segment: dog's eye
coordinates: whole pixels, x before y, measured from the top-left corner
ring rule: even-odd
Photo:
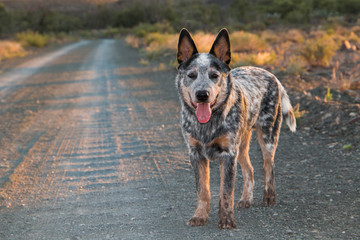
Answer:
[[[187,75],[187,76],[192,79],[195,79],[197,76],[198,75],[194,72],[192,72]]]
[[[211,79],[215,79],[219,78],[220,75],[217,73],[211,73],[210,76]]]

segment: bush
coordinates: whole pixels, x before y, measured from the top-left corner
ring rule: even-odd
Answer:
[[[152,59],[156,59],[167,55],[174,54],[176,53],[176,51],[178,36],[174,34],[164,34],[156,32],[157,33],[152,33],[147,35],[144,40],[146,45],[145,49],[146,53],[147,56]]]
[[[147,23],[141,23],[136,26],[132,29],[132,34],[133,34],[138,37],[142,38],[146,36],[147,34],[152,33],[160,32],[161,33],[174,33],[174,29],[173,28],[170,24],[169,22],[161,22],[153,24]]]
[[[11,16],[8,12],[5,7],[1,2],[0,4],[0,34],[9,31],[9,29],[8,29],[11,22]]]
[[[129,28],[133,27],[141,23],[148,23],[152,24],[165,21],[170,22],[174,22],[174,9],[170,4],[162,2],[146,1],[134,1],[133,4],[125,8],[120,12],[117,15],[114,22],[115,26]]]
[[[173,7],[176,18],[172,22],[174,27],[180,30],[180,28],[185,27],[192,30],[197,30],[210,31],[216,29],[218,30],[225,25],[227,25],[227,12],[223,12],[222,8],[215,4],[206,4],[201,0],[182,0],[176,2]]]
[[[301,56],[307,61],[309,65],[314,66],[329,66],[330,62],[332,58],[335,54],[335,51],[339,48],[339,44],[331,37],[329,35],[325,35],[319,38],[306,40],[302,47],[300,51]]]
[[[292,56],[288,61],[286,64],[285,68],[285,72],[290,75],[294,75],[294,76],[302,74],[306,71],[306,65],[303,61],[300,56]]]
[[[235,32],[230,35],[232,47],[232,50],[236,52],[240,52],[245,51],[245,52],[258,51],[258,52],[266,50],[269,47],[265,40],[261,38],[257,35],[255,34],[242,31],[237,31],[239,32]]]
[[[24,56],[26,53],[22,46],[19,43],[11,41],[0,41],[0,61],[3,59],[15,57],[20,56]]]
[[[257,53],[253,53],[249,54],[243,53],[238,53],[232,54],[232,64],[235,68],[237,66],[252,65],[261,66],[274,64],[277,56],[275,52],[261,52]]]
[[[21,32],[17,34],[16,35],[17,40],[23,45],[26,46],[30,46],[39,48],[45,46],[49,43],[49,38],[47,35],[43,35],[36,32],[28,31],[24,31],[26,32]]]

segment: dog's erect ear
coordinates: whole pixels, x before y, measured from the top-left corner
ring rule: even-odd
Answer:
[[[231,58],[230,43],[228,30],[224,28],[218,34],[209,53],[215,56],[222,61],[229,65]]]
[[[188,30],[184,28],[180,31],[178,46],[177,59],[179,64],[187,60],[192,56],[198,52],[194,42]]]

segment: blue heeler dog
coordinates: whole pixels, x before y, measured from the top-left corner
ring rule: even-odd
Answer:
[[[278,141],[283,116],[291,131],[296,132],[296,120],[287,94],[284,88],[276,77],[264,69],[253,67],[242,67],[231,70],[229,66],[231,58],[229,34],[226,29],[221,30],[217,36],[209,53],[199,53],[189,32],[184,28],[179,35],[177,58],[179,64],[176,82],[182,107],[181,116],[182,131],[190,153],[190,159],[195,173],[197,196],[197,209],[188,224],[194,226],[204,225],[207,221],[210,209],[209,170],[209,160],[219,160],[220,164],[221,181],[219,197],[219,228],[230,229],[236,227],[234,217],[234,189],[237,161],[241,164],[244,181],[242,196],[237,206],[245,209],[252,205],[254,184],[253,169],[248,155],[251,136],[253,128],[257,133],[257,138],[263,152],[264,164],[264,189],[263,202],[265,206],[274,205],[276,201],[274,173],[274,157]]]

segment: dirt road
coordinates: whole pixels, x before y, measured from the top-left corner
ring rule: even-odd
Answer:
[[[279,203],[275,207],[265,208],[261,206],[262,192],[262,160],[259,146],[253,141],[250,154],[255,170],[254,206],[248,210],[236,210],[237,229],[229,231],[217,229],[217,207],[219,184],[219,171],[217,162],[211,163],[211,178],[212,208],[209,221],[205,227],[189,227],[184,224],[191,217],[196,205],[196,197],[193,174],[179,126],[179,104],[174,85],[175,70],[169,69],[165,70],[157,65],[143,66],[139,64],[139,54],[119,40],[98,40],[80,42],[42,52],[36,56],[6,64],[0,78],[0,239],[235,239],[355,239],[360,237],[360,163],[358,150],[348,151],[333,147],[333,140],[319,136],[311,137],[301,129],[294,135],[283,126],[276,158],[276,178]],[[240,199],[242,177],[239,168],[235,199]]]

